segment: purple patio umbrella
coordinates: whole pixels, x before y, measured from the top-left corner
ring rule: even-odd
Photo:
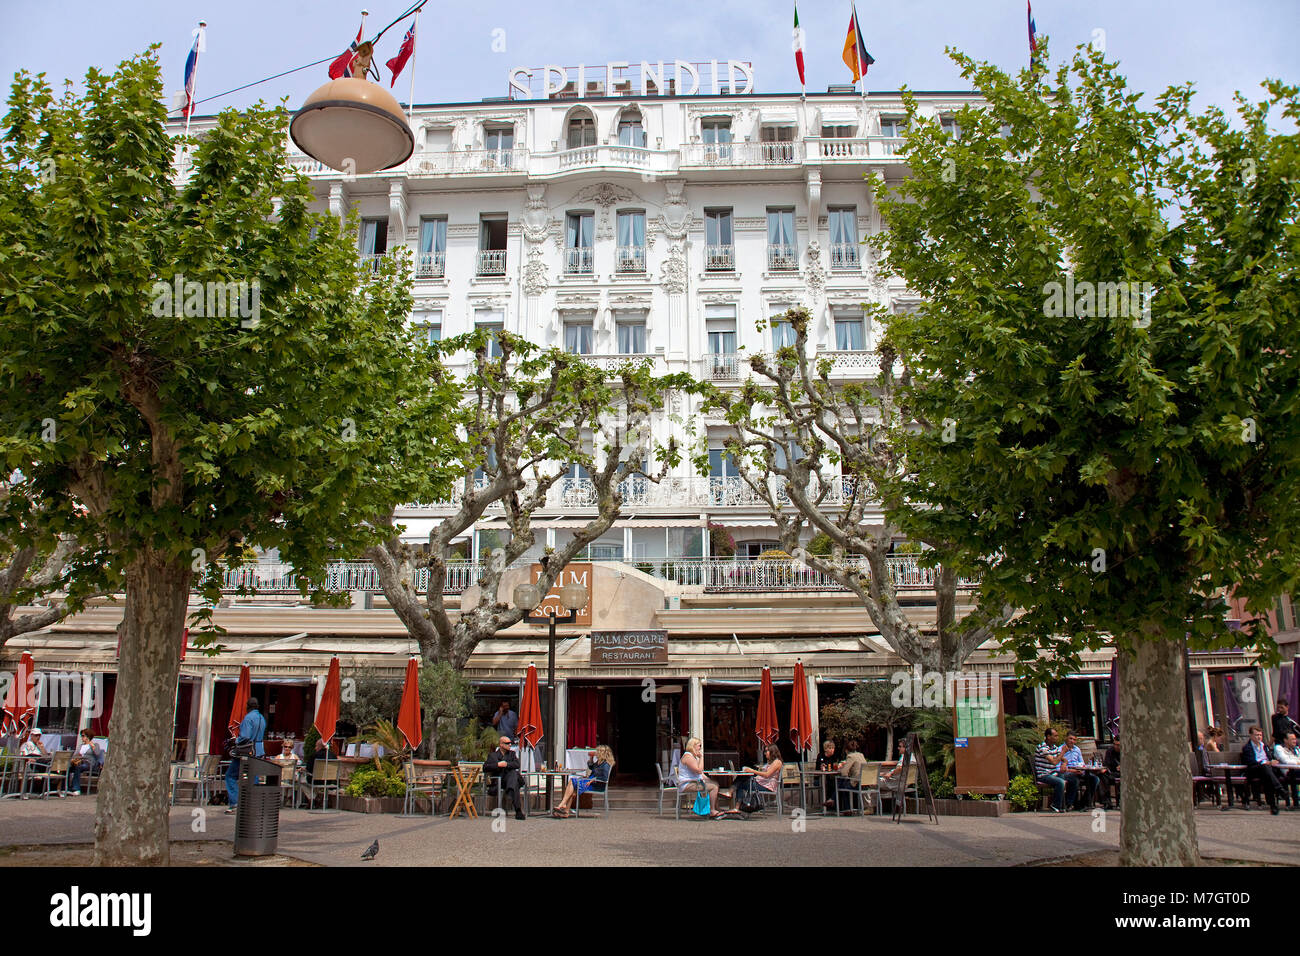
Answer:
[[[1228,728],[1227,730],[1231,738],[1239,736],[1237,731],[1241,716],[1234,675],[1224,675],[1224,682],[1225,691],[1224,699]]]

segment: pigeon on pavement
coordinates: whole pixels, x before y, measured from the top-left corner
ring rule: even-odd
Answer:
[[[379,849],[379,842],[377,838],[364,852],[361,858],[363,860],[372,860],[377,856]]]

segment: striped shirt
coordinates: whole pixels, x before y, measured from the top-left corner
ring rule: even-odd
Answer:
[[[1035,764],[1035,773],[1040,778],[1057,772],[1058,768],[1055,758],[1059,756],[1061,747],[1051,747],[1044,741],[1036,749],[1034,758]]]

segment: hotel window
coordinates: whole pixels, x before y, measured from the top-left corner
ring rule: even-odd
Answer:
[[[729,161],[731,154],[732,135],[730,118],[704,118],[701,125],[702,140],[706,147],[705,152],[708,158],[721,161]]]
[[[940,119],[941,130],[947,135],[951,136],[955,139],[960,139],[961,131],[960,127],[954,117],[948,116],[942,116]]]
[[[641,115],[637,110],[627,110],[620,117],[618,128],[618,141],[620,145],[645,148],[647,144],[647,139]]]
[[[504,276],[506,271],[507,216],[503,215],[485,215],[481,217],[477,276]]]
[[[866,349],[865,324],[863,315],[859,312],[836,313],[835,318],[836,351],[860,351]]]
[[[567,149],[572,149],[596,145],[596,134],[594,120],[590,114],[584,111],[572,115],[568,122],[566,143]]]
[[[646,322],[644,313],[616,313],[616,343],[617,353],[621,355],[646,354]]]
[[[883,150],[885,155],[894,155],[907,131],[907,122],[905,118],[891,117],[881,118],[881,135],[883,139]]]
[[[794,142],[795,129],[793,125],[765,125],[760,130],[760,145],[763,162],[768,163],[791,163],[795,161]]]
[[[821,127],[821,137],[834,139],[845,138],[854,138],[856,131],[856,127],[852,125],[825,125]]]
[[[572,354],[585,355],[591,354],[593,349],[594,333],[593,320],[589,317],[580,319],[566,320],[564,324],[565,351]]]
[[[494,447],[489,446],[485,449],[486,467],[481,465],[474,470],[473,477],[473,482],[475,486],[479,486],[486,485],[490,479],[489,473],[489,469],[495,473],[497,466],[497,458],[496,451]]]
[[[794,230],[794,209],[767,209],[768,254],[768,271],[792,271],[797,269],[797,255]]]
[[[445,258],[447,227],[447,217],[427,217],[420,220],[420,242],[416,274],[416,278],[442,278],[445,274]]]
[[[782,444],[776,444],[772,446],[774,464],[776,468],[783,469],[787,467],[789,461],[797,462],[804,458],[805,454],[801,447],[794,440],[787,440]]]
[[[368,218],[362,220],[359,248],[363,265],[373,271],[378,271],[380,260],[387,253],[388,222],[387,218]]]
[[[828,221],[831,245],[831,269],[836,270],[856,270],[859,266],[859,249],[856,216],[856,207],[828,207]]]
[[[644,211],[619,211],[617,217],[616,273],[644,273],[646,269],[646,220]]]
[[[709,451],[709,459],[710,477],[715,479],[739,477],[739,470],[735,459],[721,446],[712,446]]]
[[[442,324],[443,314],[442,310],[427,310],[414,314],[412,326],[419,332],[421,344],[434,345],[440,341],[442,336]]]
[[[705,266],[707,271],[734,271],[734,251],[732,221],[732,209],[705,209],[706,229]]]
[[[594,215],[590,212],[569,213],[566,217],[566,249],[565,270],[566,274],[589,274],[593,272],[594,258]]]
[[[708,343],[710,375],[714,379],[735,379],[738,372],[736,307],[732,305],[707,305],[706,310],[706,331]]]
[[[787,320],[780,318],[787,311],[783,308],[774,313],[770,321],[773,352],[785,347],[793,347],[796,343],[796,334],[792,324]]]
[[[490,338],[488,350],[489,357],[498,358],[502,354],[499,341],[497,337],[504,329],[504,311],[495,309],[475,309],[475,327],[488,333]]]
[[[498,127],[489,126],[484,128],[485,149],[489,153],[488,160],[504,168],[510,168],[513,164],[513,146],[514,130],[512,126]]]

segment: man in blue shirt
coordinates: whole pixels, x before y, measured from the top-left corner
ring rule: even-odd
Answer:
[[[255,698],[249,697],[247,704],[247,713],[241,721],[237,732],[236,745],[253,743],[253,755],[260,757],[264,756],[263,740],[266,729],[266,721],[259,711],[260,702]],[[225,813],[234,815],[238,801],[238,784],[241,758],[233,755],[226,774],[226,786],[228,798],[228,806]]]
[[[509,700],[502,700],[496,713],[492,719],[493,725],[501,736],[510,738],[511,743],[518,743],[518,714],[511,708]]]
[[[1065,746],[1062,752],[1061,772],[1073,776],[1079,791],[1078,805],[1082,805],[1086,796],[1088,805],[1095,804],[1100,782],[1099,776],[1087,769],[1080,749],[1077,744],[1077,736],[1073,733],[1067,733]]]

